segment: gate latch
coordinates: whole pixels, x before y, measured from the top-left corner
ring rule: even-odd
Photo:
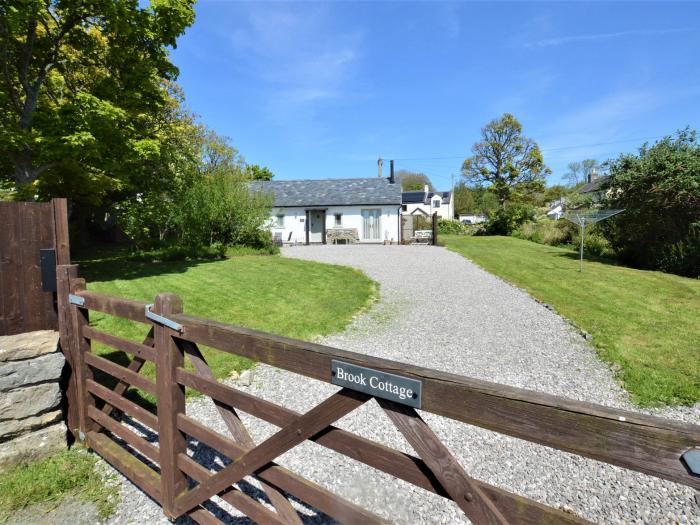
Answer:
[[[183,326],[165,317],[155,313],[150,310],[155,305],[151,304],[145,304],[145,316],[150,319],[157,323],[172,329],[179,332],[183,332]]]

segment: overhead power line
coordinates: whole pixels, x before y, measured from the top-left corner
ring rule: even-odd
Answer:
[[[644,137],[612,141],[588,144],[559,147],[553,148],[544,148],[540,151],[544,153],[548,152],[568,150],[599,146],[631,142],[660,139],[667,135],[658,135],[660,136]],[[459,155],[442,156],[430,157],[416,157],[408,158],[392,157],[397,161],[420,161],[443,160],[463,159],[469,156],[468,154],[463,154]]]

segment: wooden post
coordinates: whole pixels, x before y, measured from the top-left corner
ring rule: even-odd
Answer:
[[[434,212],[432,216],[432,245],[436,246],[437,245],[438,237],[438,217],[437,212]]]
[[[94,399],[87,389],[86,381],[93,378],[92,370],[85,364],[85,354],[91,352],[91,341],[83,334],[83,328],[89,326],[89,314],[87,308],[83,308],[69,303],[70,316],[72,331],[71,337],[74,342],[72,349],[74,366],[73,371],[75,375],[78,410],[78,425],[79,429],[78,436],[81,441],[85,439],[88,432],[98,428],[87,415],[89,405],[94,407]],[[86,289],[85,280],[74,277],[69,274],[70,293],[75,294]],[[69,269],[74,267],[77,274],[77,266],[70,264]]]
[[[175,343],[172,336],[178,333],[163,325],[154,323],[154,334],[156,357],[156,381],[161,480],[162,505],[165,513],[170,519],[175,519],[175,500],[187,487],[186,477],[177,466],[178,455],[186,452],[186,440],[177,427],[177,414],[185,414],[185,394],[184,387],[178,384],[175,377],[177,367],[184,367],[184,354]],[[159,294],[155,299],[154,312],[165,317],[183,312],[181,298],[173,294]]]
[[[54,238],[56,254],[56,259],[57,265],[66,265],[70,264],[70,249],[67,206],[67,200],[64,198],[56,198],[51,201],[53,211],[54,225]]]
[[[79,422],[78,424],[79,406],[76,379],[76,367],[75,358],[77,343],[73,329],[72,319],[70,310],[71,306],[69,302],[70,280],[77,278],[78,270],[77,265],[57,265],[57,301],[60,347],[68,365],[64,385],[66,402],[65,407],[65,414],[67,427],[76,440],[78,437]]]

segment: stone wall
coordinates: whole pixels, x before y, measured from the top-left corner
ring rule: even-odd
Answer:
[[[63,420],[61,408],[62,396],[60,382],[65,360],[58,346],[58,331],[44,330],[8,336],[0,336],[0,471],[22,462],[39,460],[67,447],[67,430]]]

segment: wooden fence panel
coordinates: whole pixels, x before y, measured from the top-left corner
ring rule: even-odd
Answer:
[[[65,199],[57,199],[49,203],[0,202],[0,335],[7,335],[43,329],[58,329],[58,321],[54,293],[43,291],[40,258],[40,249],[56,249],[57,264],[69,264],[69,250],[67,216],[67,208]]]

